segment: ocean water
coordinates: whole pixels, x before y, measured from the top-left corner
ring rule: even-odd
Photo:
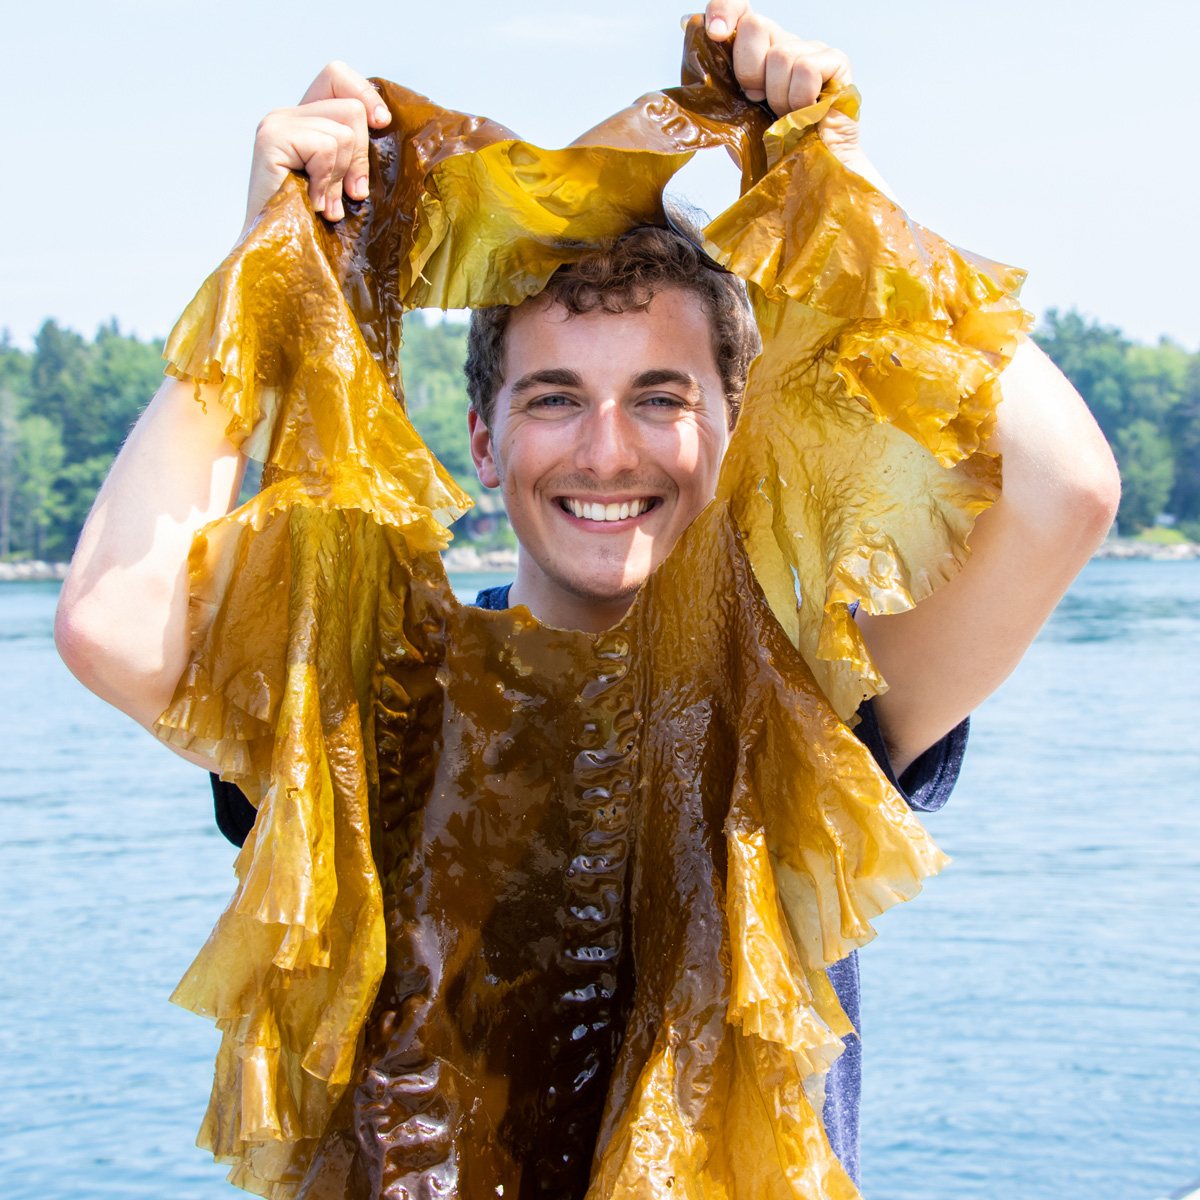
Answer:
[[[1200,563],[1090,563],[1008,684],[976,714],[964,776],[949,806],[926,824],[955,861],[913,901],[877,920],[880,938],[861,953],[865,995],[864,1195],[872,1199],[1156,1200],[1200,1176]],[[54,654],[50,630],[57,584],[4,584],[0,589],[0,1191],[7,1200],[88,1200],[92,1197],[200,1199],[241,1196],[192,1142],[207,1100],[217,1036],[210,1025],[166,1001],[232,891],[232,849],[214,828],[206,779],[76,684]],[[455,580],[463,596],[500,578],[485,576]]]

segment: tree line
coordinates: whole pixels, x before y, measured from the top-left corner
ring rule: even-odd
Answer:
[[[120,332],[115,322],[102,326],[91,341],[49,319],[38,332],[31,352],[13,345],[6,333],[0,340],[0,559],[31,558],[61,560],[69,558],[95,495],[119,447],[162,379],[161,345]],[[1117,329],[1083,319],[1077,312],[1049,311],[1034,338],[1082,394],[1116,453],[1124,489],[1118,520],[1121,534],[1134,534],[1153,526],[1166,513],[1187,537],[1200,542],[1200,357],[1165,339],[1150,347],[1127,338]],[[467,400],[461,369],[466,349],[466,327],[459,323],[409,320],[401,364],[411,418],[430,447],[466,490],[478,497],[481,491],[472,467],[465,418]]]

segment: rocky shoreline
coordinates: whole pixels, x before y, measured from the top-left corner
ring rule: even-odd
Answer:
[[[447,570],[462,571],[515,570],[517,565],[517,551],[510,549],[503,549],[480,552],[470,546],[453,546],[442,554],[444,566]]]
[[[1186,561],[1200,558],[1200,543],[1189,542],[1170,544],[1164,544],[1129,538],[1111,538],[1100,546],[1092,557],[1098,559],[1134,559],[1158,561]]]
[[[61,581],[66,575],[69,564],[62,562],[49,562],[38,560],[23,560],[10,562],[0,562],[0,582],[19,581]]]

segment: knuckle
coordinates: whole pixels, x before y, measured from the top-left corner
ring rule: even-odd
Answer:
[[[359,97],[351,97],[337,100],[337,110],[339,121],[347,128],[352,130],[365,123],[366,115],[365,102]]]
[[[321,144],[314,152],[308,161],[307,168],[309,174],[314,180],[319,179],[324,180],[328,178],[336,161],[336,143],[329,141]]]
[[[270,113],[260,120],[256,129],[254,143],[256,149],[262,150],[274,146],[281,140],[282,120],[276,113]]]

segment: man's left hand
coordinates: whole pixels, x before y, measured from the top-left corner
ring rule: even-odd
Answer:
[[[819,41],[807,41],[784,30],[775,22],[753,11],[747,0],[711,0],[705,11],[705,28],[710,39],[717,42],[733,41],[733,62],[736,78],[749,100],[765,101],[777,117],[813,104],[829,80],[848,87],[853,81],[851,66],[846,54]],[[859,142],[858,122],[837,111],[831,111],[818,126],[822,140],[846,166],[863,174],[864,159]]]

